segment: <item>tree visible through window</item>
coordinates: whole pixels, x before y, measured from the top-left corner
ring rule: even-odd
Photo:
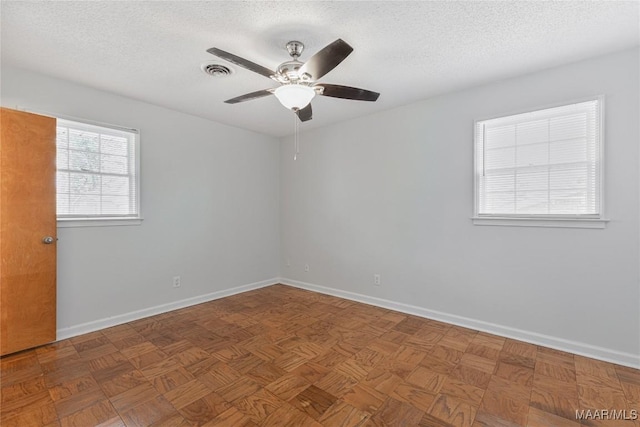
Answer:
[[[137,167],[137,132],[104,127],[58,119],[57,132],[57,178],[56,182],[57,196],[57,219],[139,218]]]

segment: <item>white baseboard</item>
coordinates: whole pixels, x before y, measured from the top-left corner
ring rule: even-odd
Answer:
[[[279,283],[299,288],[343,298],[426,318],[485,332],[534,344],[543,346],[629,367],[640,369],[640,355],[622,352],[588,344],[500,325],[411,305],[365,295],[317,285],[285,278],[280,278]]]
[[[218,291],[177,301],[130,312],[68,327],[57,330],[57,340],[61,340],[121,324],[151,316],[210,301],[248,291],[257,289],[279,283],[279,279],[275,278]]]

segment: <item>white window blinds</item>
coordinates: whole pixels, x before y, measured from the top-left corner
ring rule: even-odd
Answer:
[[[598,218],[601,213],[601,164],[601,101],[597,99],[553,108],[477,122],[475,132],[476,216],[537,216]]]
[[[58,119],[57,124],[57,219],[138,218],[139,214],[137,168],[137,132],[117,129]]]

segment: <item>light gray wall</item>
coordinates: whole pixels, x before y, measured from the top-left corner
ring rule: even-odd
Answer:
[[[639,230],[639,97],[638,50],[632,50],[441,96],[397,109],[300,134],[301,154],[295,162],[291,137],[281,144],[281,272],[284,277],[297,281],[425,308],[482,322],[584,344],[583,349],[593,346],[640,357]],[[473,120],[561,103],[599,94],[605,94],[605,199],[607,216],[612,220],[604,230],[474,226],[470,219],[473,213]],[[373,273],[381,274],[382,286],[373,287]],[[309,263],[310,271],[304,272],[304,263]]]
[[[141,226],[58,228],[58,328],[62,329],[93,321],[277,277],[279,266],[279,194],[279,141],[274,138],[220,124],[67,82],[20,70],[2,67],[2,105],[9,108],[25,108],[139,129],[141,137],[141,201],[144,220]],[[181,275],[182,288],[172,288],[172,276]]]
[[[59,328],[65,328],[268,279],[278,276],[405,304],[629,354],[640,354],[639,227],[639,51],[633,50],[451,94],[306,133],[303,127],[301,157],[294,163],[291,138],[282,141],[194,117],[34,73],[3,67],[1,104],[138,128],[142,139],[142,206],[145,219],[142,226],[59,229]],[[469,218],[472,214],[472,120],[601,94],[606,96],[605,150],[606,210],[611,221],[605,230],[551,229],[473,226]],[[182,275],[182,289],[171,288],[171,277]],[[372,274],[382,274],[382,287],[373,287]]]

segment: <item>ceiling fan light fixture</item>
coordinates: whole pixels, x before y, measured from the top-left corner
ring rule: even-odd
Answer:
[[[315,90],[308,86],[296,84],[291,84],[287,85],[283,85],[277,88],[274,92],[274,94],[283,106],[284,106],[288,109],[302,109],[308,105],[316,94]]]
[[[268,78],[280,84],[279,87],[260,90],[223,101],[228,104],[234,104],[268,96],[274,94],[283,106],[293,111],[301,123],[312,119],[312,110],[310,102],[316,94],[327,97],[364,101],[377,101],[379,93],[353,87],[323,83],[315,84],[323,77],[343,61],[354,49],[342,39],[338,39],[314,54],[304,63],[298,60],[305,46],[300,41],[290,41],[286,47],[292,59],[288,61],[281,63],[275,71],[238,56],[215,47],[209,48],[208,52],[231,63]]]

